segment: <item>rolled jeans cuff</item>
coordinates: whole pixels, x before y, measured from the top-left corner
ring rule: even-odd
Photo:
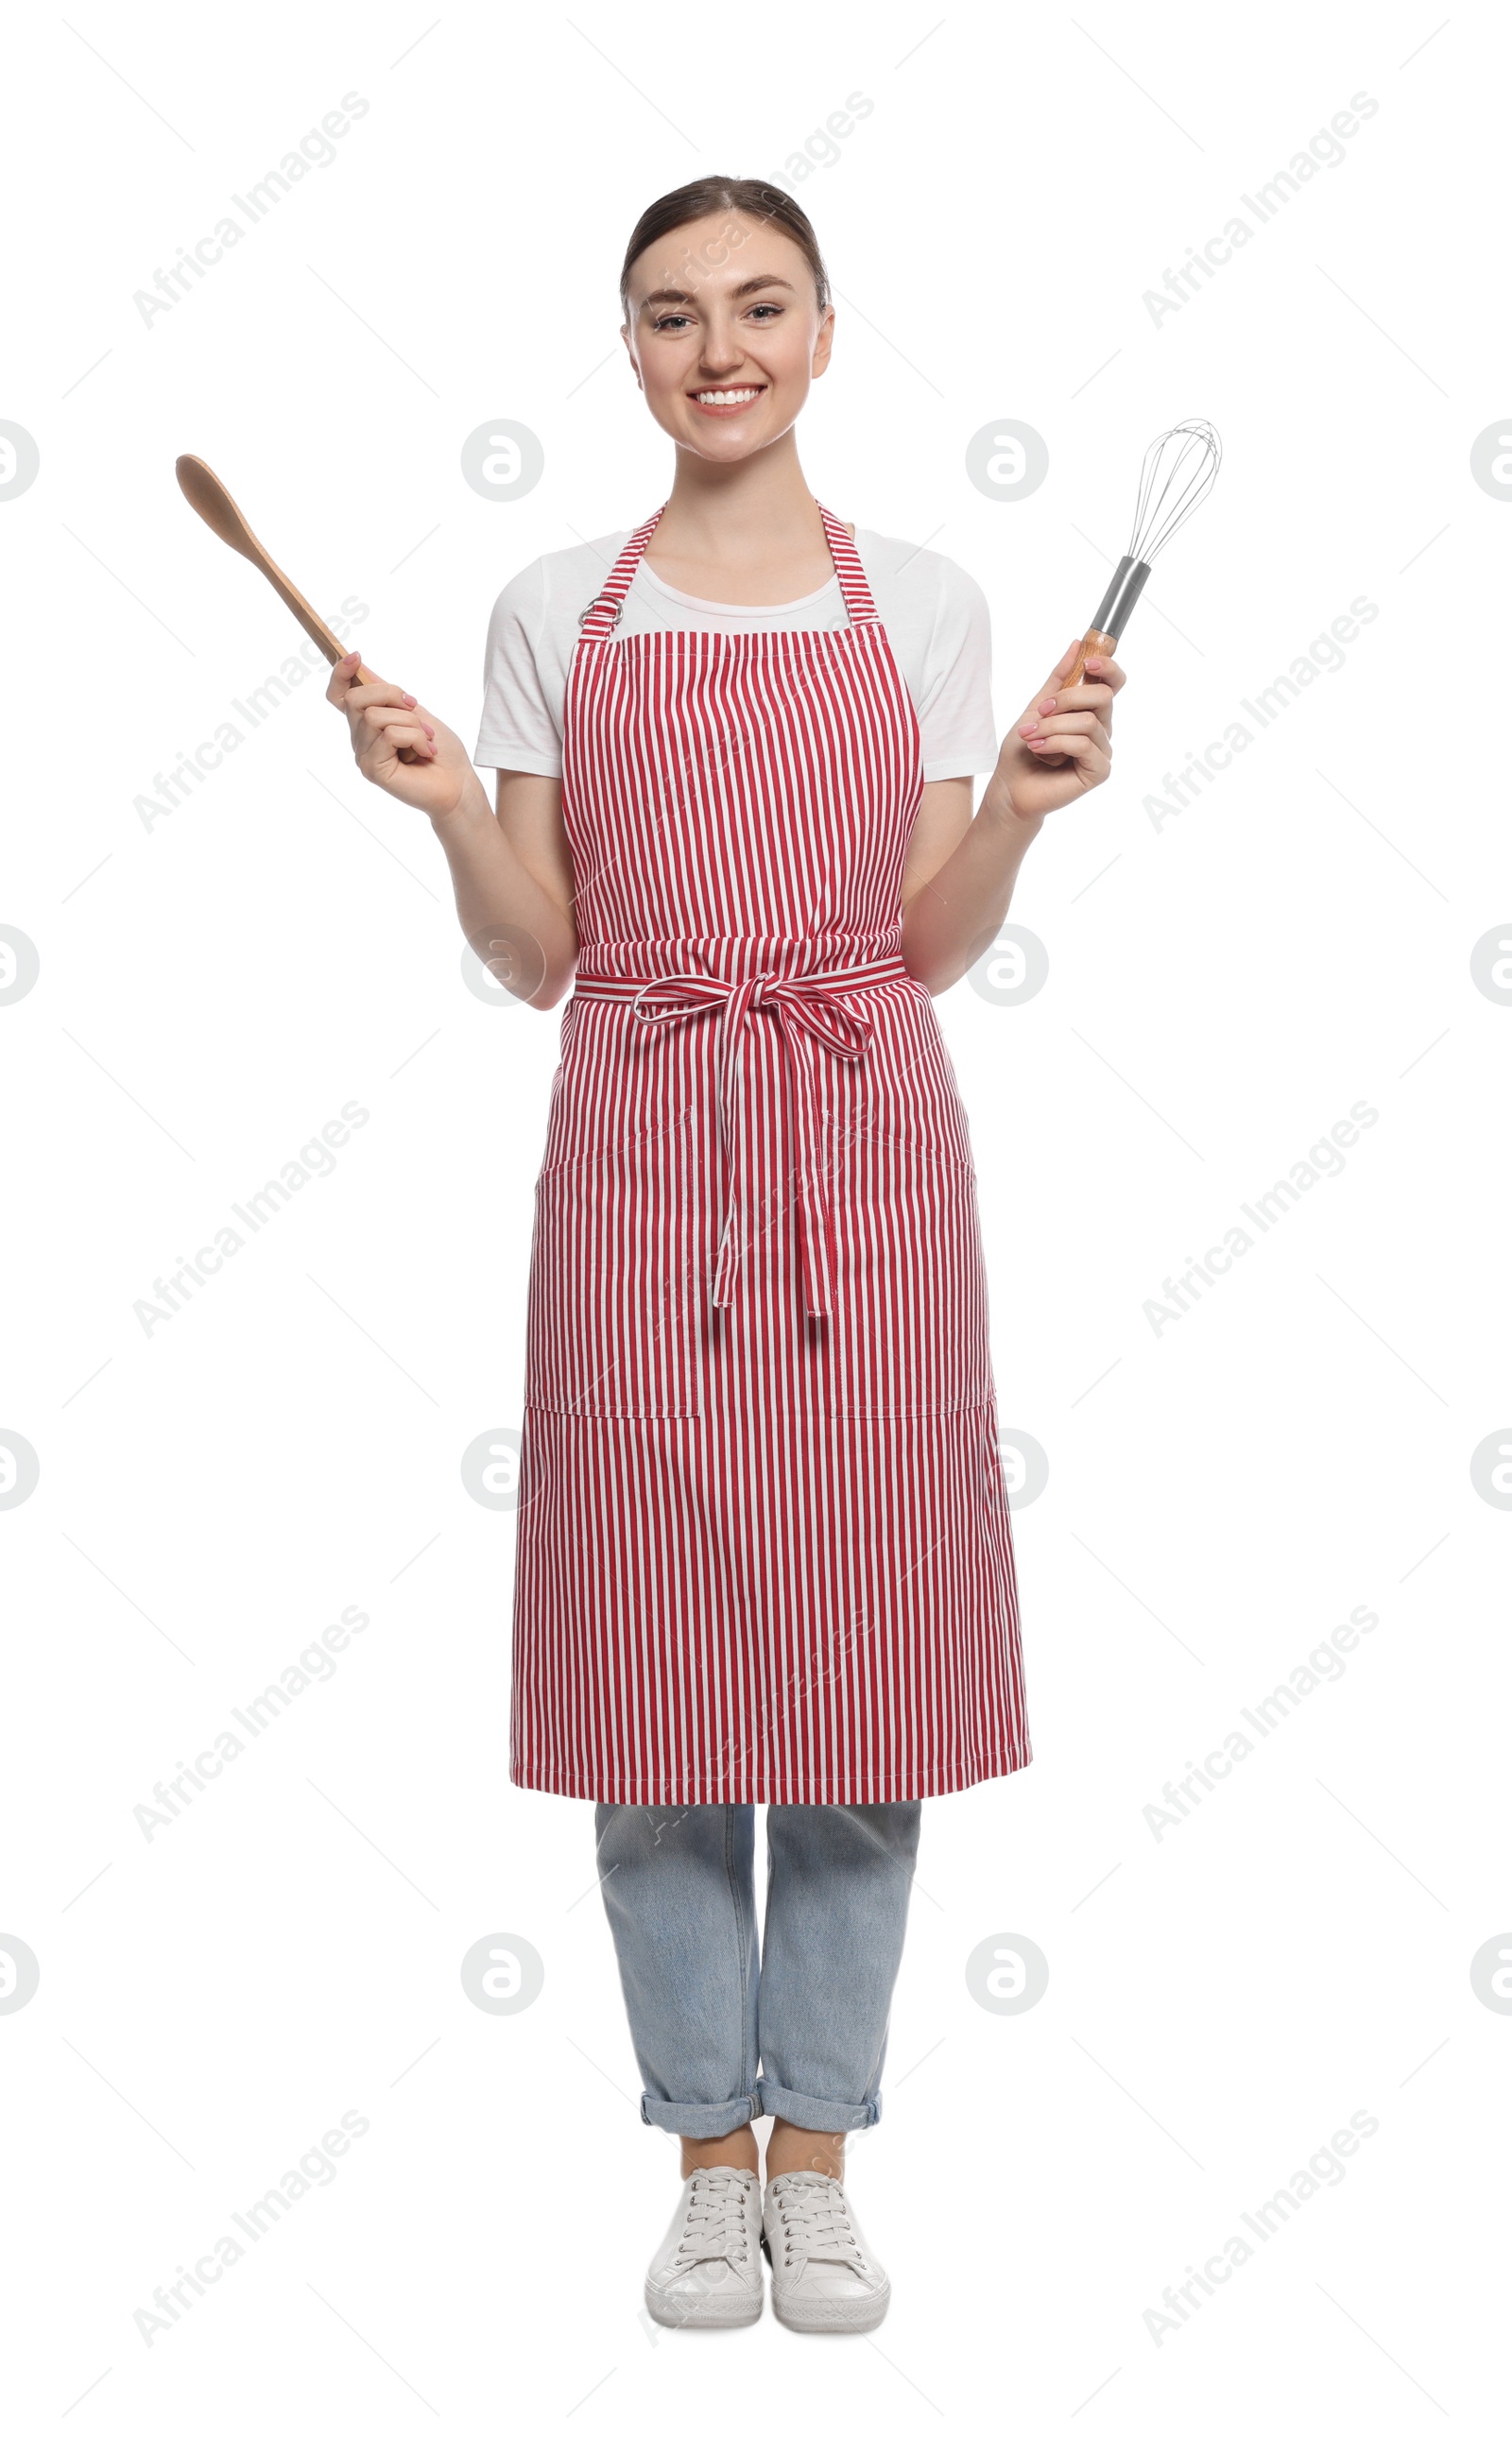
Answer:
[[[643,2091],[641,2101],[641,2113],[642,2122],[692,2138],[714,2138],[738,2129],[762,2112],[760,2096],[755,2093],[718,2102],[681,2102],[659,2099]]]
[[[762,2076],[757,2082],[758,2113],[782,2117],[798,2128],[816,2131],[845,2132],[867,2129],[875,2124],[880,2114],[880,2095],[857,2103],[818,2098],[786,2088]]]

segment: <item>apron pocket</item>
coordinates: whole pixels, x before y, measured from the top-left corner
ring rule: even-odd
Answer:
[[[956,1156],[898,1136],[831,1123],[828,1171],[835,1229],[835,1300],[830,1321],[810,1324],[817,1341],[828,1336],[828,1410],[833,1415],[905,1416],[965,1411],[986,1404],[993,1393],[986,1282],[975,1169]]]
[[[526,1406],[587,1417],[669,1418],[698,1415],[703,1410],[702,1309],[705,1290],[698,1248],[692,1112],[605,1150],[549,1166],[537,1177],[526,1336]]]

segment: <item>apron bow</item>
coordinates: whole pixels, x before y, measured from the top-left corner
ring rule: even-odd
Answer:
[[[644,984],[632,1002],[636,1016],[646,1023],[673,1020],[721,1008],[718,1062],[721,1130],[730,1167],[730,1184],[715,1269],[712,1301],[717,1308],[732,1303],[742,1214],[746,1121],[740,1053],[747,1024],[757,1013],[770,1014],[779,1022],[793,1078],[797,1125],[798,1184],[806,1308],[812,1316],[826,1317],[832,1310],[834,1268],[833,1217],[823,1177],[814,1045],[853,1060],[864,1057],[873,1032],[870,1019],[840,1003],[840,993],[855,985],[851,975],[785,978],[766,974],[733,983],[704,975],[680,973]]]

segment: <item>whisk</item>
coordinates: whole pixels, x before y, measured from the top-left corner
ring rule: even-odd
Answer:
[[[1205,420],[1193,420],[1171,428],[1152,441],[1144,457],[1131,540],[1083,640],[1066,688],[1081,683],[1088,653],[1112,653],[1150,574],[1152,561],[1211,490],[1221,462],[1222,445],[1216,430]]]

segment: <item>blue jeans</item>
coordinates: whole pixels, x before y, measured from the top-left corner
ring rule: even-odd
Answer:
[[[769,1804],[766,1811],[767,1881],[765,1924],[758,1953],[753,1871],[754,1805],[728,1803],[664,1808],[600,1803],[596,1811],[599,1875],[642,2082],[642,2120],[677,2133],[713,2138],[765,2113],[814,2130],[850,2131],[876,2123],[893,1988],[900,1963],[921,1824],[921,1800],[868,1804]]]

